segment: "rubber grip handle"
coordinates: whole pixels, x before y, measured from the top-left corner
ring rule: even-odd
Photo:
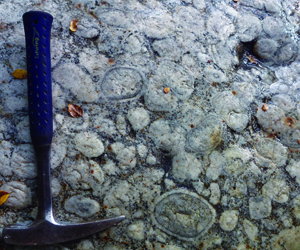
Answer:
[[[53,135],[53,122],[52,99],[51,72],[50,42],[51,32],[51,28],[53,17],[48,13],[37,11],[31,11],[23,14],[23,20],[25,33],[26,47],[27,69],[28,100],[31,138],[33,145],[37,146],[42,145],[51,144]]]

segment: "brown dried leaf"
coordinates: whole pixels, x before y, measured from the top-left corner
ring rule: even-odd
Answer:
[[[71,21],[69,26],[69,30],[72,32],[76,32],[78,28],[77,25],[77,20],[75,19]]]
[[[11,74],[17,79],[23,79],[27,78],[27,71],[23,69],[17,69]]]
[[[0,205],[2,205],[7,199],[10,194],[11,193],[9,193],[5,191],[0,191]]]
[[[77,105],[73,104],[69,104],[68,106],[68,110],[71,116],[75,118],[81,117],[83,115],[83,111],[81,107]]]

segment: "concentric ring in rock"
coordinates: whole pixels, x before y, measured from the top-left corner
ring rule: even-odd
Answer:
[[[221,141],[222,140],[223,130],[222,126],[221,121],[216,115],[209,115],[205,117],[204,118],[200,124],[196,126],[195,127],[194,129],[190,131],[187,137],[187,148],[192,151],[201,153],[206,151],[211,150],[217,146]]]
[[[140,96],[143,92],[145,80],[142,74],[138,70],[134,68],[124,67],[116,67],[107,71],[102,81],[101,88],[101,93],[105,98],[115,100],[123,100],[135,98]]]
[[[215,220],[216,213],[214,209],[205,199],[201,197],[196,194],[186,190],[176,190],[164,194],[156,199],[156,204],[153,215],[153,220],[161,230],[180,239],[187,240],[192,240],[201,236],[206,233],[213,224]]]
[[[194,79],[186,68],[178,64],[168,61],[164,61],[159,64],[156,70],[150,78],[148,88],[145,94],[145,103],[147,107],[151,110],[156,111],[170,111],[176,109],[180,101],[187,100],[194,90]],[[163,90],[168,87],[170,89],[167,93]]]

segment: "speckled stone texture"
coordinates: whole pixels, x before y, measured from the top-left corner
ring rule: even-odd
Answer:
[[[0,6],[0,190],[12,193],[0,209],[0,229],[12,223],[30,224],[37,214],[36,169],[29,128],[26,79],[14,79],[12,72],[17,69],[26,69],[25,40],[21,14],[31,10],[47,11],[53,15],[51,47],[54,134],[51,156],[51,169],[54,215],[57,220],[70,222],[99,219],[125,215],[126,219],[117,226],[83,239],[53,246],[46,246],[41,249],[167,250],[234,249],[299,250],[300,222],[300,57],[299,0],[169,0],[163,1],[147,0],[109,0],[105,1],[87,0],[1,0]],[[71,117],[67,110],[70,103],[78,105],[83,109],[83,116],[76,118]],[[8,246],[1,242],[0,249],[37,249],[33,247],[18,247]],[[72,20],[77,20],[78,31],[70,33],[69,25]]]

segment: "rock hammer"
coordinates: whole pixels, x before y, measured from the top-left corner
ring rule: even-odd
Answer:
[[[27,65],[28,98],[30,129],[30,133],[36,156],[38,191],[38,208],[37,217],[31,225],[12,225],[4,228],[2,236],[5,242],[9,244],[22,245],[33,245],[52,244],[69,241],[90,235],[104,230],[124,220],[125,216],[120,216],[108,219],[77,223],[59,223],[54,220],[52,209],[51,181],[50,176],[50,153],[53,134],[52,88],[51,85],[51,68],[50,43],[51,29],[53,18],[49,13],[38,11],[31,11],[23,14],[23,18],[25,33]]]

